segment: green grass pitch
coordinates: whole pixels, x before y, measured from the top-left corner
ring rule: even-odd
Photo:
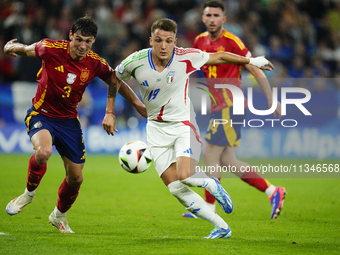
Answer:
[[[27,171],[27,166],[30,155],[7,155],[1,154],[0,159],[1,176],[0,181],[0,254],[140,254],[292,254],[340,254],[340,178],[272,178],[268,180],[274,184],[286,187],[288,194],[285,201],[282,215],[276,220],[269,219],[271,210],[269,201],[265,195],[236,178],[222,179],[222,183],[234,201],[234,211],[228,216],[218,206],[217,211],[231,227],[233,235],[230,239],[205,240],[201,237],[208,235],[213,228],[211,224],[199,219],[186,219],[180,216],[185,210],[169,192],[158,176],[152,165],[145,173],[136,175],[125,172],[119,165],[117,156],[88,155],[84,170],[84,180],[78,199],[67,215],[70,226],[76,234],[62,234],[55,228],[48,224],[48,217],[54,207],[57,197],[57,190],[64,177],[64,169],[60,158],[56,154],[49,159],[47,172],[37,192],[34,202],[26,207],[20,214],[13,216],[6,215],[5,208],[9,201],[24,191]],[[262,160],[261,162],[275,164],[306,163],[307,160]],[[203,196],[203,190],[197,188],[194,190]],[[260,164],[258,161],[247,161],[252,164]],[[336,163],[334,160],[320,163]]]

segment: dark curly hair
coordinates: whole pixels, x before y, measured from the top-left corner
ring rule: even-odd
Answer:
[[[84,36],[94,36],[96,39],[98,27],[93,18],[89,16],[86,15],[86,16],[79,18],[75,21],[73,25],[71,30],[72,34],[77,33],[75,32],[80,31],[81,35]]]

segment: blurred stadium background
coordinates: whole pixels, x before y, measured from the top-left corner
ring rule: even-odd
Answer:
[[[237,152],[244,158],[294,158],[339,159],[340,153],[340,0],[263,0],[259,1],[241,0],[224,1],[227,7],[225,28],[238,36],[243,40],[254,56],[265,55],[276,67],[274,71],[265,73],[270,79],[272,86],[297,86],[307,88],[312,94],[312,99],[305,106],[312,113],[312,117],[304,117],[296,107],[288,110],[287,118],[297,119],[299,123],[297,127],[289,128],[276,127],[244,128],[242,144]],[[3,46],[10,39],[17,38],[19,42],[30,44],[46,37],[53,39],[68,39],[68,34],[74,20],[86,14],[93,16],[99,27],[98,36],[92,49],[108,61],[113,68],[132,52],[149,46],[150,25],[158,18],[167,17],[175,20],[178,24],[178,47],[191,47],[195,37],[206,29],[201,19],[203,0],[143,0],[27,0],[23,1],[1,0],[0,8],[0,153],[33,153],[32,146],[27,135],[23,120],[36,90],[36,74],[41,66],[41,59],[15,58],[4,55]],[[135,140],[145,140],[145,119],[139,116],[125,100],[119,97],[116,106],[118,134],[111,138],[102,130],[101,123],[105,110],[107,86],[101,80],[97,79],[91,82],[79,107],[80,118],[82,122],[87,153],[116,153],[125,142]],[[255,86],[254,96],[258,103],[259,108],[266,107],[266,102],[260,90]],[[254,86],[253,80],[245,70],[243,87]],[[206,123],[201,122],[201,132],[204,133]],[[138,91],[137,85],[131,81],[132,88]],[[193,79],[202,77],[200,73],[196,73]],[[248,118],[255,117],[248,114]]]

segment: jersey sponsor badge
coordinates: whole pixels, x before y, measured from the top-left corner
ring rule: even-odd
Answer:
[[[77,76],[75,74],[69,73],[68,72],[67,79],[67,83],[69,84],[73,84]]]
[[[124,70],[124,66],[121,62],[118,66],[118,72],[121,74],[123,74]]]
[[[167,75],[166,80],[168,84],[171,84],[174,80],[175,71],[170,71]]]
[[[89,70],[87,69],[82,69],[80,77],[80,79],[82,82],[86,82],[88,80],[89,76]]]

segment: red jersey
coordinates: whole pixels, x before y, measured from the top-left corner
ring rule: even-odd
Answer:
[[[219,64],[217,65],[205,65],[201,68],[207,81],[208,88],[211,94],[214,96],[216,103],[211,99],[211,111],[215,111],[220,110],[226,107],[231,107],[233,104],[232,93],[228,90],[224,88],[222,89],[215,89],[214,84],[231,84],[240,87],[241,83],[241,70],[244,65],[234,64]],[[197,36],[194,42],[193,47],[209,53],[222,52],[228,52],[250,58],[251,54],[240,38],[233,34],[225,30],[224,29],[219,39],[212,41],[210,40],[208,32],[205,32]],[[245,105],[246,107],[246,100]]]
[[[80,101],[85,90],[89,83],[94,77],[98,77],[105,81],[111,76],[112,69],[106,61],[91,50],[88,53],[82,60],[78,61],[72,59],[69,52],[70,42],[63,40],[56,40],[44,39],[35,45],[35,53],[37,57],[42,59],[42,66],[37,75],[37,80],[39,83],[35,97],[32,100],[35,109],[42,114],[52,118],[62,119],[74,118],[78,116],[77,106]]]

